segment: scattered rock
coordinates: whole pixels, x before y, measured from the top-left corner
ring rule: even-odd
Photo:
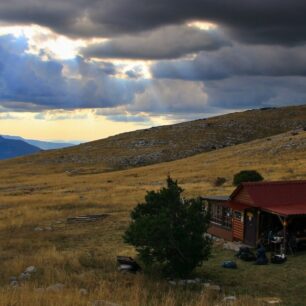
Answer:
[[[46,291],[51,292],[59,292],[63,290],[65,286],[65,285],[61,283],[57,283],[57,284],[50,285],[50,286],[46,288]]]
[[[236,302],[237,298],[234,296],[227,296],[223,298],[222,302],[226,304],[231,304]]]
[[[17,281],[17,277],[16,276],[12,276],[9,278],[9,282]]]
[[[197,278],[195,279],[183,279],[175,281],[176,280],[169,280],[168,282],[169,284],[174,286],[177,285],[182,285],[180,286],[187,285],[192,285],[199,284],[201,283],[201,279]]]
[[[79,290],[79,294],[83,296],[87,296],[88,294],[88,290],[84,288],[82,288]]]
[[[46,229],[44,230],[48,231],[52,231],[54,229],[50,226],[44,228]]]
[[[216,291],[216,292],[220,292],[221,291],[221,287],[218,285],[211,285],[207,287],[205,287],[209,290]]]
[[[108,301],[101,300],[97,300],[93,302],[92,306],[121,306],[121,305],[113,303]]]
[[[182,286],[185,285],[186,285],[186,280],[179,280],[177,283],[177,284]]]
[[[24,272],[20,274],[18,278],[20,280],[18,281],[22,281],[29,280],[31,278],[31,274],[30,273],[26,273]]]
[[[190,279],[186,280],[186,284],[200,284],[201,283],[201,279],[197,278],[195,279]]]
[[[262,297],[264,298],[260,298],[257,300],[267,305],[279,305],[283,302],[282,301],[280,298],[276,297]]]
[[[26,268],[24,272],[25,273],[30,273],[31,274],[36,272],[37,270],[35,266],[30,266]]]
[[[35,233],[36,232],[40,232],[43,231],[43,228],[39,227],[38,227],[34,228]]]
[[[19,285],[18,281],[14,280],[10,282],[10,286],[14,288],[20,287],[19,286]]]

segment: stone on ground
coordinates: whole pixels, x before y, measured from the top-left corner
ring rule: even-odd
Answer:
[[[57,283],[57,284],[50,285],[50,286],[46,288],[46,291],[51,292],[59,292],[63,290],[65,286],[65,285],[61,283]]]

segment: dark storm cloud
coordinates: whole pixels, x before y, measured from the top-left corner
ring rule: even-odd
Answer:
[[[146,116],[134,115],[127,115],[121,114],[123,115],[112,115],[106,116],[107,119],[114,122],[132,122],[136,123],[149,124],[151,123],[150,118]]]
[[[233,77],[228,79],[203,82],[189,82],[177,80],[155,80],[150,83],[143,92],[136,97],[134,103],[126,106],[126,109],[130,112],[147,112],[152,115],[171,114],[176,117],[194,118],[205,117],[208,115],[224,113],[231,111],[265,107],[305,104],[306,100],[306,77],[263,77],[250,76],[246,77]]]
[[[305,104],[306,100],[306,77],[255,77],[235,77],[227,79],[215,81],[210,81],[205,83],[205,91],[208,97],[207,102],[209,106],[213,106],[217,108],[230,109],[244,109],[257,108],[269,106],[280,106]]]
[[[128,35],[108,40],[108,41],[97,44],[90,45],[85,49],[83,49],[83,55],[86,57],[101,58],[118,58],[141,59],[157,59],[176,58],[190,53],[194,53],[202,50],[211,51],[220,49],[222,47],[230,44],[229,40],[224,35],[221,31],[212,29],[208,31],[204,31],[194,27],[190,27],[186,25],[181,25],[179,26],[167,26],[153,31],[140,33],[136,36]]]
[[[306,46],[296,47],[292,48],[273,46],[249,46],[237,45],[232,47],[228,47],[212,53],[204,52],[199,53],[193,60],[161,61],[152,66],[152,72],[155,78],[183,79],[188,80],[209,80],[229,78],[233,76],[306,76]]]
[[[7,36],[0,36],[0,104],[8,109],[27,111],[47,109],[70,109],[79,108],[112,107],[125,104],[132,102],[135,94],[143,90],[143,86],[140,82],[118,79],[108,75],[114,73],[112,65],[106,63],[96,64],[86,62],[80,57],[72,61],[61,62],[53,60],[43,61],[37,56],[32,55],[25,53],[27,46],[27,41],[22,38],[17,39],[9,35]],[[64,71],[64,67],[73,75],[70,77],[65,75]]]
[[[22,0],[0,1],[0,20],[13,23],[39,24],[47,26],[61,33],[70,35],[91,37],[96,36],[103,37],[140,32],[172,24],[179,24],[192,20],[202,20],[216,23],[226,29],[231,36],[239,40],[252,43],[299,44],[306,41],[306,2],[301,0],[268,0],[264,1],[252,0],[221,0],[217,1],[207,0],[108,0]]]

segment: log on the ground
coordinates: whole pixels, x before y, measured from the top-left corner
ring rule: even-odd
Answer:
[[[76,223],[89,222],[93,222],[104,219],[105,218],[109,215],[105,214],[97,214],[95,215],[88,215],[72,217],[68,217],[67,220],[68,223]]]

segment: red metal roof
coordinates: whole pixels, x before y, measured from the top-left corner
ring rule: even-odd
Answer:
[[[242,189],[246,191],[252,200],[253,203],[252,206],[260,208],[267,211],[286,216],[291,215],[297,215],[306,214],[306,180],[302,181],[289,181],[267,182],[258,182],[242,183],[233,193],[230,197],[232,201],[235,201],[235,198]]]

